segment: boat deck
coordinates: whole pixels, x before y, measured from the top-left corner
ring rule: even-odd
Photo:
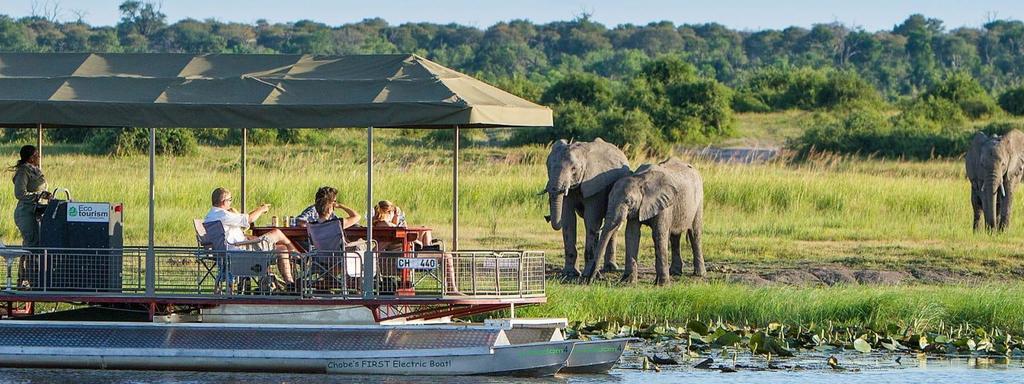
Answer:
[[[387,252],[374,253],[372,291],[363,290],[363,254],[312,252],[299,255],[290,262],[297,284],[287,285],[281,283],[275,254],[266,252],[231,251],[221,252],[191,247],[156,247],[151,254],[145,246],[111,249],[3,248],[0,252],[7,264],[0,271],[0,302],[7,302],[7,315],[25,314],[32,306],[18,303],[50,302],[96,304],[140,304],[149,306],[150,315],[167,312],[174,306],[205,307],[228,304],[317,305],[331,306],[348,305],[364,306],[373,310],[375,319],[428,319],[447,316],[464,316],[545,301],[544,256],[542,252],[522,251]],[[146,264],[154,266],[148,274]]]

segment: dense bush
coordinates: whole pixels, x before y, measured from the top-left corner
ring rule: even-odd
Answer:
[[[610,83],[607,79],[602,78],[595,75],[584,73],[577,73],[569,76],[564,79],[557,82],[546,90],[541,98],[541,102],[545,104],[555,104],[573,101],[593,106],[605,106],[611,103],[613,95]]]
[[[802,135],[788,142],[788,146],[801,158],[820,152],[879,156],[893,158],[928,159],[938,157],[954,157],[965,153],[972,131],[966,124],[966,119],[956,104],[944,99],[927,97],[909,104],[896,116],[888,117],[882,112],[872,108],[857,108],[831,113],[818,113],[810,121]]]
[[[421,132],[421,142],[441,148],[452,148],[454,135],[454,129],[433,129],[429,130],[413,130]],[[459,134],[460,142],[459,140],[460,148],[466,148],[481,144],[487,143],[489,139],[486,133],[483,129],[460,129]]]
[[[599,137],[639,152],[665,154],[674,142],[705,142],[709,139],[731,134],[734,122],[731,106],[732,90],[716,80],[699,76],[695,68],[676,56],[663,56],[645,63],[622,87],[612,87],[608,81],[592,75],[572,75],[552,85],[544,94],[542,101],[549,102],[554,112],[554,129],[526,129],[517,131],[511,136],[510,144],[548,143],[561,139],[592,140]]]
[[[773,108],[757,97],[749,93],[736,93],[733,98],[732,107],[736,112],[744,112],[763,113],[772,112]]]
[[[199,144],[204,145],[217,146],[234,145],[239,143],[233,140],[240,139],[240,134],[232,134],[233,129],[223,128],[204,128],[202,129],[193,129],[192,132]]]
[[[648,115],[667,140],[675,142],[700,141],[733,133],[734,125],[731,106],[732,90],[714,79],[698,77],[695,68],[674,56],[663,56],[645,65],[639,74],[626,85],[624,90],[617,98],[624,110],[638,110]]]
[[[928,89],[924,96],[945,99],[955,103],[968,118],[975,119],[989,118],[1002,112],[996,102],[981,85],[978,81],[968,74],[963,72],[954,72],[949,74],[943,79]]]
[[[556,105],[555,128],[535,128],[514,130],[509,144],[516,145],[535,143],[549,143],[564,138],[583,141],[591,141],[599,137],[622,148],[631,155],[643,154],[654,155],[664,155],[670,152],[671,147],[661,130],[657,128],[650,116],[640,110],[623,110],[620,106],[602,110],[576,102]]]
[[[1014,129],[1024,131],[1024,122],[1014,121],[996,121],[985,125],[979,130],[990,135],[1003,135]]]
[[[138,128],[106,128],[97,130],[96,134],[89,140],[89,145],[95,152],[120,156],[125,156],[134,154],[147,153],[149,149],[149,134],[148,129]],[[180,155],[192,153],[197,150],[197,142],[195,136],[188,130],[180,128],[164,128],[156,130],[156,140],[155,147],[157,154]]]
[[[970,138],[974,131],[971,121],[999,116],[1002,112],[994,100],[975,79],[964,72],[949,73],[919,97],[899,104],[899,113],[887,119],[875,108],[861,106],[830,114],[822,112],[813,119],[803,134],[790,142],[789,146],[803,156],[816,152],[873,155],[888,157],[923,159],[960,156],[966,151]],[[993,122],[981,129],[990,133],[1003,133],[1020,125],[1015,123]]]
[[[740,112],[755,112],[778,111],[791,109],[814,110],[829,109],[856,104],[881,104],[881,98],[876,89],[870,84],[854,72],[807,68],[792,68],[785,66],[773,66],[752,71],[740,84],[737,97],[733,100],[733,108]]]
[[[999,96],[998,103],[1002,108],[1002,109],[1011,114],[1019,116],[1024,115],[1024,87],[1018,87],[1006,91]]]
[[[4,128],[3,131],[2,141],[6,143],[20,143],[35,142],[37,136],[37,132],[35,128]]]
[[[604,140],[617,145],[630,155],[635,156],[639,155],[662,156],[670,153],[671,145],[665,140],[664,136],[645,112],[638,110],[621,111],[617,110],[609,110],[603,112],[600,117],[604,129],[600,135]]]

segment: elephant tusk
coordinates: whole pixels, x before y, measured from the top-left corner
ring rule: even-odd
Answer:
[[[569,192],[569,188],[566,188],[564,191],[563,196],[567,196]]]

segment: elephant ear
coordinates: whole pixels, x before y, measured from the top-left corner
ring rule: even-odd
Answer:
[[[1007,172],[1008,179],[1016,181],[1020,180],[1024,171],[1024,134],[1016,130],[1012,130],[1003,138],[1008,141],[1010,156]]]
[[[659,214],[666,208],[674,203],[684,187],[685,181],[678,171],[662,165],[651,166],[641,174],[639,168],[637,173],[643,179],[641,184],[643,189],[642,194],[642,200],[639,209],[639,221],[645,221]]]
[[[629,175],[630,171],[628,160],[623,152],[613,145],[598,139],[594,142],[579,144],[584,151],[583,156],[586,160],[583,177],[580,186],[583,197],[590,197],[604,191],[618,180]]]
[[[965,157],[966,172],[967,178],[973,182],[974,181],[980,180],[984,173],[981,162],[981,154],[985,147],[989,142],[990,138],[983,132],[978,131],[973,137],[967,153]]]

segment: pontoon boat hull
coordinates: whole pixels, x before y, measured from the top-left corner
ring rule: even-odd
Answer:
[[[0,366],[55,368],[287,372],[406,375],[502,375],[543,376],[552,375],[564,367],[573,349],[574,342],[548,342],[508,345],[502,329],[448,326],[418,326],[396,327],[224,325],[194,324],[155,324],[6,321],[0,324]]]

